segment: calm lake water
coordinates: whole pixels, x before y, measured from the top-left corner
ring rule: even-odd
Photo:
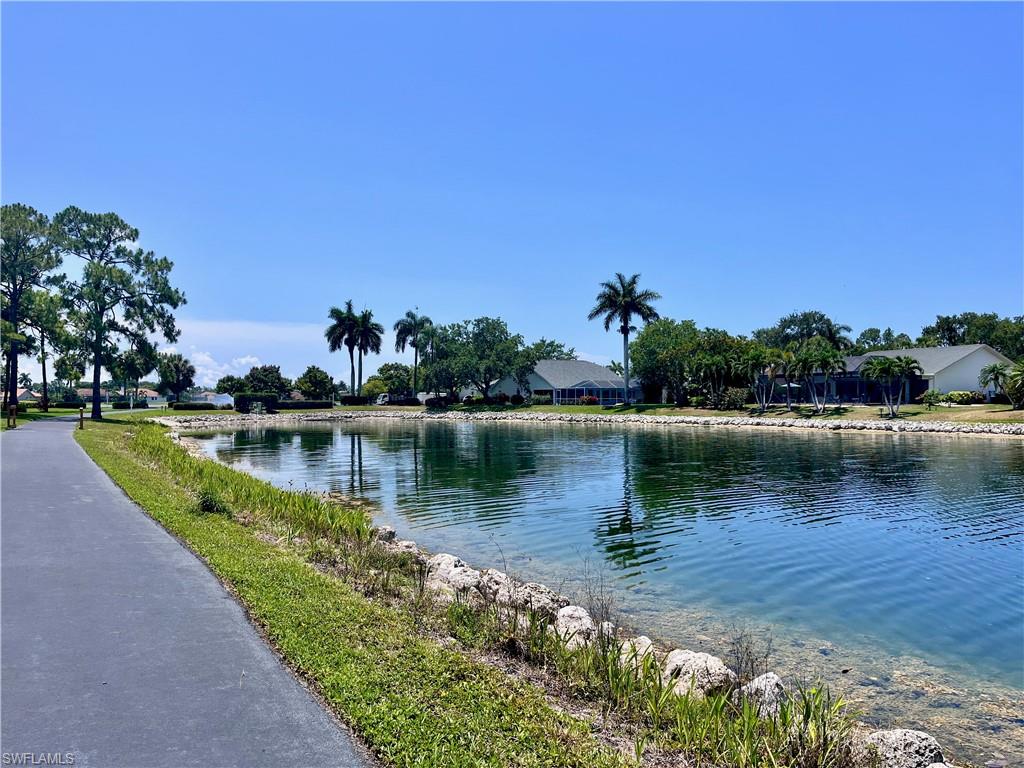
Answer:
[[[367,420],[348,423],[232,431],[200,436],[210,455],[279,485],[337,490],[379,502],[382,521],[431,550],[454,552],[478,567],[500,567],[572,593],[584,572],[599,573],[613,586],[626,622],[666,640],[719,653],[734,627],[771,630],[779,666],[806,676],[823,674],[856,701],[869,719],[943,730],[973,758],[1000,751],[1012,759],[1024,731],[1024,443],[1011,440],[678,427],[626,428],[604,425],[438,422]]]

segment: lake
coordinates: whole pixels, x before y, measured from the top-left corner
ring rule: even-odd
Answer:
[[[586,572],[612,586],[623,623],[672,643],[723,655],[738,628],[771,640],[777,669],[807,678],[820,675],[854,701],[870,721],[923,727],[960,754],[976,760],[1000,751],[1013,759],[1024,732],[1024,441],[1006,439],[727,428],[365,420],[226,431],[198,435],[210,456],[281,486],[333,490],[374,500],[380,507],[379,519],[431,551],[453,552],[477,567],[498,567],[573,595]]]

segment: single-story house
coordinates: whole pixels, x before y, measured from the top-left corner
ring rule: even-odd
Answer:
[[[17,396],[18,402],[32,403],[39,402],[42,398],[42,393],[34,392],[27,388],[21,388],[17,390]]]
[[[860,368],[869,358],[881,356],[888,357],[906,356],[916,359],[924,372],[920,375],[913,375],[905,384],[904,401],[910,402],[930,389],[943,392],[958,391],[979,391],[991,396],[996,393],[991,386],[984,388],[978,382],[982,368],[993,363],[1014,364],[1009,358],[985,344],[882,350],[845,358],[846,371],[831,377],[828,398],[843,402],[881,402],[881,386],[876,382],[861,377]]]
[[[554,404],[576,404],[584,396],[595,396],[603,406],[626,401],[625,383],[623,377],[615,374],[605,366],[582,360],[540,360],[527,378],[527,389],[522,388],[512,377],[503,378],[489,390],[492,396],[503,393],[510,396],[515,394],[551,397]],[[640,382],[631,379],[630,400],[638,401],[643,397]]]

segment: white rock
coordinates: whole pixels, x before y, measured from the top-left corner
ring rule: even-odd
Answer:
[[[938,744],[934,738],[925,732],[907,729],[894,729],[874,732],[855,742],[854,754],[856,763],[861,766],[876,768],[926,768],[937,763],[944,763],[944,757]]]
[[[427,571],[426,582],[427,586],[444,594],[453,596],[459,593],[465,593],[476,588],[480,581],[481,576],[480,572],[472,568],[459,558],[450,554],[442,553],[433,556],[427,560]]]
[[[571,649],[582,647],[593,640],[597,632],[597,628],[593,620],[585,609],[579,606],[569,605],[558,610],[555,618],[554,629],[556,633],[566,641],[567,646]]]
[[[721,659],[706,653],[677,649],[667,655],[663,668],[663,679],[667,682],[675,680],[674,690],[677,695],[689,695],[696,698],[702,698],[710,694],[727,689],[735,684],[737,679],[735,673],[727,667]]]
[[[598,631],[600,636],[608,640],[614,640],[616,635],[616,627],[614,623],[610,621],[603,621],[599,626]]]
[[[623,665],[631,665],[638,670],[642,665],[645,657],[654,655],[654,649],[652,641],[646,636],[641,635],[623,642],[620,648],[620,660]]]
[[[773,672],[769,672],[755,678],[738,690],[734,698],[738,702],[748,700],[757,707],[758,715],[763,718],[775,717],[786,697],[786,688],[781,678]]]
[[[533,582],[518,582],[502,572],[495,569],[484,569],[477,587],[485,599],[500,605],[508,605],[527,610],[533,610],[553,620],[558,610],[568,604],[568,600],[547,587]]]

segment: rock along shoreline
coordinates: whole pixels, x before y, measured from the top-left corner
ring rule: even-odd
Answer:
[[[282,413],[270,415],[212,414],[155,417],[153,421],[180,429],[198,429],[236,424],[256,426],[300,422],[329,422],[362,419],[384,419],[418,421],[447,421],[606,424],[657,426],[683,425],[687,426],[732,427],[932,434],[982,435],[1006,437],[1024,437],[1024,422],[1011,424],[999,423],[924,421],[897,421],[841,419],[816,421],[806,419],[747,416],[739,417],[713,416],[685,416],[601,413],[563,413],[523,411],[408,411],[369,410],[365,411],[318,411]]]

